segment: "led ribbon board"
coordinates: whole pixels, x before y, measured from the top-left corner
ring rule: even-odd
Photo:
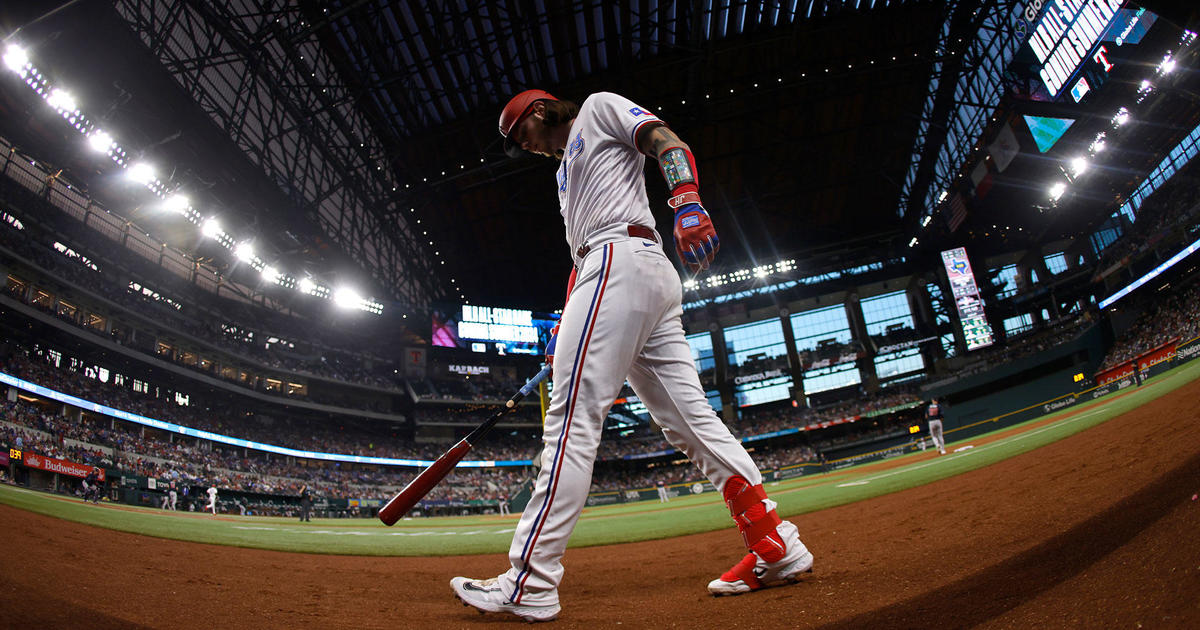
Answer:
[[[964,248],[958,248],[941,252],[944,265],[951,287],[968,351],[988,346],[994,343],[992,329],[985,316],[983,302],[979,294],[971,266]]]
[[[86,410],[145,426],[220,443],[295,457],[328,461],[413,467],[424,467],[434,464],[433,460],[404,459],[309,451],[267,444],[192,428],[144,416],[93,402],[50,389],[0,371],[0,382],[7,385]],[[483,460],[460,461],[456,466],[477,468],[532,465],[532,460],[509,460],[505,461]]]
[[[1197,240],[1161,264],[1132,283],[1126,286],[1110,296],[1100,301],[1099,307],[1103,309],[1142,286],[1168,269],[1200,249],[1200,240]]]
[[[1027,42],[1040,64],[1039,75],[1052,98],[1057,98],[1063,87],[1090,56],[1093,49],[1109,27],[1124,1],[1120,0],[1055,0],[1047,3],[1045,11]]]

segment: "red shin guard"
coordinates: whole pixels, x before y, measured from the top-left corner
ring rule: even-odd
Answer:
[[[767,562],[774,562],[783,558],[786,552],[786,545],[777,531],[777,526],[782,522],[774,509],[767,510],[766,494],[762,484],[751,486],[746,479],[736,475],[728,481],[723,491],[723,496],[733,518],[737,524],[742,535],[746,547]],[[735,574],[745,561],[729,571]],[[743,573],[749,573],[753,565],[752,561]],[[746,578],[741,575],[737,575],[741,580]]]

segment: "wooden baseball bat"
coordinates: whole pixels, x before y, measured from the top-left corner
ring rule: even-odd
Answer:
[[[548,364],[534,377],[529,381],[500,409],[442,455],[398,493],[377,513],[379,518],[385,525],[392,526],[423,498],[442,480],[449,474],[483,436],[506,414],[515,409],[517,404],[550,374],[551,369]]]

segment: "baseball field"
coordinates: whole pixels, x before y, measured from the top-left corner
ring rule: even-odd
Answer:
[[[742,556],[740,541],[719,498],[712,493],[680,497],[667,504],[648,502],[589,508],[584,512],[567,555],[559,627],[769,628],[982,627],[1200,627],[1200,484],[1200,365],[1200,360],[1163,374],[1143,385],[985,436],[949,443],[945,457],[930,451],[771,485],[768,489],[816,557],[815,572],[802,583],[734,598],[711,599],[703,586]],[[177,513],[88,503],[0,485],[0,523],[8,542],[0,564],[0,605],[13,628],[34,623],[49,627],[214,627],[466,627],[509,620],[483,616],[459,606],[446,584],[453,575],[492,576],[506,566],[505,554],[517,516],[403,520],[391,529],[373,520],[328,519],[302,523],[280,518]]]

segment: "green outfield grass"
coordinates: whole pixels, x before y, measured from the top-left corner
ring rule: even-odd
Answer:
[[[308,553],[398,556],[452,555],[506,552],[518,517],[480,516],[404,520],[389,529],[374,519],[316,519],[309,523],[278,517],[211,516],[200,513],[167,513],[157,509],[87,504],[72,498],[51,495],[0,485],[0,503],[35,512],[100,527],[158,537],[206,543]],[[899,491],[977,469],[1057,441],[1128,411],[1200,377],[1200,360],[1153,378],[1139,388],[1124,391],[1015,426],[1015,431],[999,440],[956,451],[982,438],[949,442],[949,455],[932,459],[913,454],[893,459],[902,465],[884,470],[851,469],[770,484],[769,490],[783,516],[806,513]],[[665,505],[651,501],[586,508],[571,540],[571,547],[610,544],[662,538],[729,528],[730,518],[717,493],[681,496]],[[1033,427],[1050,417],[1054,422]]]

